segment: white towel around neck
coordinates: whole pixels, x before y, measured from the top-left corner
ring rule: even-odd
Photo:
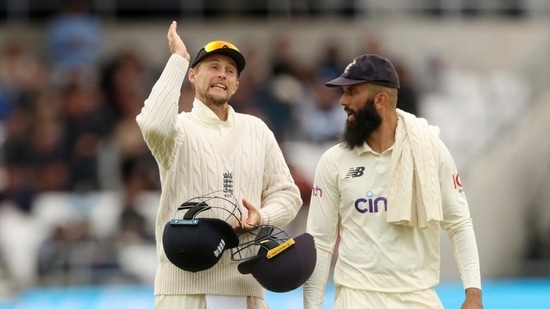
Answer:
[[[438,174],[439,128],[428,124],[426,120],[401,110],[397,109],[398,120],[394,145],[392,154],[389,185],[387,222],[419,228],[426,228],[430,222],[443,220],[441,193]]]

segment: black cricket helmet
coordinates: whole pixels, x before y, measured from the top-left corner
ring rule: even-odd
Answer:
[[[193,198],[181,204],[177,209],[176,214],[180,211],[187,210],[182,218],[174,218],[168,221],[165,225],[162,238],[164,251],[168,259],[176,266],[181,269],[192,272],[202,271],[213,267],[221,258],[225,250],[237,247],[239,243],[239,239],[232,227],[227,221],[233,217],[240,223],[242,217],[240,210],[235,202],[225,197],[217,196],[215,192],[207,195]],[[229,213],[225,220],[214,218],[198,216],[197,215],[214,208],[217,208]],[[212,200],[221,200],[227,202],[232,206],[232,210],[222,207],[210,206],[207,202]]]
[[[294,238],[289,237],[283,230],[271,225],[259,226],[256,230],[247,233],[255,234],[254,239],[240,245],[236,248],[232,250],[232,260],[241,261],[238,266],[239,272],[243,274],[250,274],[265,288],[270,291],[277,292],[287,292],[295,289],[302,285],[312,274],[316,264],[316,251],[313,238],[309,233],[304,233]],[[252,256],[243,256],[246,249],[251,247],[258,247],[257,254]]]

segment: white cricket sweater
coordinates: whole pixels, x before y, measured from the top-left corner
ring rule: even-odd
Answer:
[[[181,270],[169,262],[162,247],[162,232],[167,221],[177,216],[176,209],[183,201],[215,191],[231,192],[236,198],[246,220],[246,209],[240,204],[243,197],[260,209],[263,223],[281,227],[289,223],[294,218],[302,204],[300,194],[273,134],[259,118],[249,115],[237,113],[230,107],[228,121],[222,121],[200,101],[195,100],[191,112],[178,112],[179,93],[190,62],[178,55],[172,55],[136,119],[147,144],[158,163],[162,188],[156,223],[156,233],[158,264],[154,286],[155,294],[213,294],[264,297],[264,290],[252,276],[240,274],[237,269],[238,262],[232,261],[228,249],[214,267],[204,271],[194,273]],[[207,215],[225,219],[229,213],[213,208]],[[209,205],[232,209],[229,203],[212,200]],[[254,254],[258,249],[252,247],[250,253]],[[249,240],[242,236],[241,243]]]

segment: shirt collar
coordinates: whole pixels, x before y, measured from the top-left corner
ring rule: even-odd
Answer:
[[[375,153],[369,145],[365,142],[360,146],[356,147],[355,146],[355,150],[358,156],[366,152],[368,152]]]
[[[356,152],[357,155],[362,155],[363,153],[370,152],[374,154],[377,154],[365,141],[361,146],[357,147],[354,148]],[[392,151],[394,146],[395,145],[393,145],[388,148],[388,149],[383,152]]]

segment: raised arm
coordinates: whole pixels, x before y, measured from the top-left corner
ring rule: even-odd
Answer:
[[[146,143],[159,163],[165,166],[170,165],[170,159],[177,144],[177,134],[178,130],[176,121],[178,117],[179,99],[181,92],[181,87],[188,69],[190,56],[185,45],[177,32],[177,24],[174,20],[169,28],[167,35],[169,49],[172,54],[167,63],[161,75],[153,87],[149,96],[145,101],[144,105],[139,115],[137,115],[136,120],[144,137]]]

